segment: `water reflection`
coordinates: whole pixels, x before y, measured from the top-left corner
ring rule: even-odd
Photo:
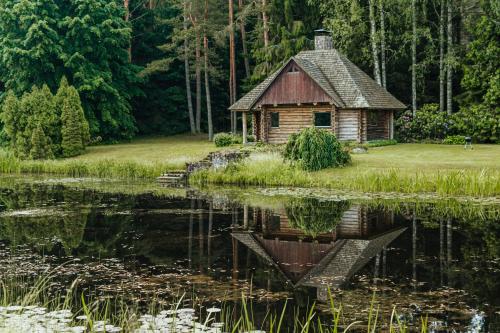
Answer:
[[[34,254],[20,257],[16,265],[33,271],[36,265],[26,265],[38,255],[42,271],[52,260],[55,266],[71,257],[81,261],[63,273],[72,278],[80,273],[88,277],[84,285],[103,292],[129,291],[135,299],[143,297],[145,290],[159,292],[164,297],[174,296],[182,290],[194,293],[205,303],[225,299],[237,300],[244,293],[267,305],[291,296],[295,305],[305,306],[316,300],[325,301],[328,287],[344,302],[346,316],[354,320],[363,318],[374,289],[384,311],[391,311],[394,303],[403,312],[421,311],[429,314],[449,328],[456,323],[466,326],[477,311],[484,311],[486,324],[498,329],[500,305],[500,242],[499,206],[495,205],[477,205],[447,202],[412,202],[349,200],[291,196],[279,198],[247,195],[244,200],[236,195],[187,191],[181,196],[165,196],[148,193],[138,194],[114,193],[51,183],[18,181],[6,184],[0,182],[0,242],[8,251],[0,251],[0,275],[6,275],[6,260],[2,261],[2,255],[13,259],[15,250],[20,244]]]
[[[317,199],[308,198],[303,200],[295,199],[290,203],[286,204],[284,209],[276,212],[255,209],[251,226],[247,222],[232,231],[232,237],[249,249],[269,265],[273,267],[294,287],[317,287],[317,298],[324,301],[327,297],[327,290],[341,287],[373,258],[379,256],[390,243],[404,232],[406,228],[395,224],[393,214],[389,212],[372,211],[360,205],[352,205],[347,201],[324,202]],[[381,261],[377,260],[377,271]],[[248,220],[245,212],[244,221]]]

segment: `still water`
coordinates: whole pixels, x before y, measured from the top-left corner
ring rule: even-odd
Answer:
[[[237,305],[243,294],[251,299],[257,313],[262,314],[287,302],[291,308],[304,309],[315,301],[319,308],[328,311],[329,290],[336,302],[342,302],[345,316],[351,321],[366,320],[373,296],[379,305],[381,316],[390,316],[393,306],[409,322],[426,315],[435,331],[476,332],[500,332],[500,205],[494,201],[489,203],[450,200],[376,199],[294,193],[269,189],[207,189],[158,189],[155,184],[126,184],[80,180],[3,177],[0,181],[0,276],[34,277],[53,272],[55,289],[66,286],[77,278],[82,292],[101,296],[126,295],[128,300],[145,306],[152,301],[166,304],[182,296],[197,304],[214,305],[231,302]]]

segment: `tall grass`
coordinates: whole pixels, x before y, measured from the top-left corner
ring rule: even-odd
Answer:
[[[108,178],[131,179],[154,179],[159,176],[165,171],[175,169],[172,165],[156,162],[146,162],[142,163],[131,161],[101,160],[90,161],[69,159],[70,160],[22,160],[8,154],[0,154],[0,173],[21,174],[52,174],[76,177],[89,177]]]
[[[216,184],[224,184],[270,186],[287,186],[318,187],[365,192],[433,193],[443,196],[469,196],[492,197],[500,194],[500,171],[493,169],[446,170],[428,171],[421,170],[415,171],[396,169],[363,169],[351,167],[340,170],[329,170],[317,172],[306,172],[287,163],[276,153],[272,154],[255,154],[242,163],[221,171],[206,170],[192,175],[190,179],[191,183],[199,185]]]
[[[389,323],[379,312],[380,306],[377,302],[375,292],[371,301],[369,311],[365,320],[352,322],[348,322],[344,316],[342,303],[336,303],[330,291],[328,290],[327,309],[321,310],[313,303],[303,309],[295,308],[292,314],[289,310],[287,302],[270,310],[261,317],[255,313],[252,301],[243,294],[239,305],[228,303],[223,303],[223,308],[212,313],[208,308],[205,315],[201,310],[203,306],[199,308],[198,313],[200,320],[189,330],[180,329],[184,332],[196,332],[209,330],[200,330],[200,325],[207,326],[212,323],[217,322],[224,324],[222,330],[211,330],[211,332],[250,332],[260,330],[269,333],[290,332],[313,333],[330,333],[347,332],[355,328],[357,332],[362,331],[369,333],[378,332],[382,329],[389,327],[391,332],[408,332],[408,327],[419,328],[419,332],[428,332],[428,318],[416,318],[415,322],[411,323],[401,320],[394,307]],[[175,312],[182,311],[180,305],[186,302],[184,295],[167,305],[160,306],[156,299],[151,300],[150,305],[141,308],[132,302],[127,301],[124,295],[116,295],[112,297],[94,297],[81,293],[77,287],[76,280],[66,291],[56,292],[50,288],[54,277],[51,273],[37,279],[30,278],[25,280],[16,277],[0,280],[0,306],[5,307],[15,305],[20,305],[24,307],[43,307],[50,311],[58,311],[65,310],[71,313],[69,324],[77,325],[82,323],[81,317],[85,318],[86,331],[93,332],[95,325],[99,322],[113,325],[122,329],[126,332],[132,332],[144,324],[145,318],[141,313],[147,312],[147,320],[154,323],[156,316],[166,309]],[[17,312],[19,320],[23,320],[22,311]],[[0,329],[2,326],[2,316],[0,316]],[[177,324],[174,319],[173,328]],[[16,315],[15,310],[11,317]]]

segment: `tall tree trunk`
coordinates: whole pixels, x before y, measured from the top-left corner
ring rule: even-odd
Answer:
[[[446,70],[447,76],[447,111],[448,115],[452,115],[452,108],[453,86],[452,88],[453,80],[453,56],[454,58],[453,49],[453,27],[452,23],[453,7],[453,0],[448,0],[447,3],[448,6],[447,11],[447,52],[448,50],[447,59],[447,66]]]
[[[370,31],[370,35],[372,52],[374,76],[377,83],[381,85],[380,65],[379,62],[379,54],[376,33],[375,8],[375,3],[374,5],[375,0],[369,0],[369,9]]]
[[[412,64],[411,68],[412,76],[412,108],[413,116],[417,115],[416,114],[417,108],[417,90],[416,83],[417,85],[416,79],[417,59],[416,55],[417,39],[417,25],[416,0],[412,0],[411,4],[412,18],[412,35],[411,50]]]
[[[230,105],[234,104],[236,101],[236,80],[235,57],[235,45],[234,22],[234,11],[233,0],[229,0],[229,13],[228,17],[229,21],[229,37],[230,59]],[[236,116],[234,112],[232,112],[232,133],[236,132]]]
[[[267,52],[269,45],[269,21],[267,13],[267,0],[262,0],[262,11],[263,31],[263,35],[264,47],[266,51]],[[265,66],[265,70],[266,74],[269,74],[269,65],[266,61]]]
[[[187,37],[187,31],[188,27],[187,20],[187,1],[185,0],[184,3],[184,11],[183,28],[186,35],[184,41],[184,55],[185,77],[186,90],[188,109],[191,133],[194,134],[196,133],[196,129],[193,109],[191,87],[190,79],[189,60],[189,49]]]
[[[262,10],[263,28],[263,32],[264,46],[266,49],[269,45],[269,22],[267,14],[267,0],[262,0]]]
[[[439,108],[442,113],[445,109],[445,72],[446,74],[445,65],[445,55],[444,57],[445,49],[445,14],[446,0],[441,0],[440,8],[439,29],[439,89]]]
[[[205,10],[204,17],[205,23],[203,40],[204,48],[204,66],[205,86],[207,113],[208,134],[208,138],[211,142],[213,138],[213,126],[212,117],[211,98],[209,78],[209,56],[208,39],[206,30],[208,19],[208,0],[205,0]]]
[[[249,78],[251,74],[249,58],[247,45],[246,38],[245,20],[242,18],[240,18],[240,27],[241,37],[243,52],[244,61],[246,78]],[[244,0],[238,0],[239,9],[240,13],[243,11],[244,7]]]
[[[199,134],[201,131],[201,88],[201,61],[200,38],[200,32],[198,28],[196,28],[196,35],[195,40],[196,38],[195,57],[196,58],[195,65],[196,87],[196,130]]]
[[[124,18],[125,21],[128,22],[130,21],[130,7],[129,9],[130,4],[130,0],[124,0],[125,17]],[[128,59],[130,63],[132,60],[132,43],[131,38],[128,42],[129,45],[127,50],[128,54]]]
[[[382,85],[385,89],[386,87],[386,47],[385,24],[385,15],[384,8],[383,4],[384,0],[379,0],[380,23],[380,32],[381,42],[380,40],[381,48],[380,52],[381,54],[381,75]]]

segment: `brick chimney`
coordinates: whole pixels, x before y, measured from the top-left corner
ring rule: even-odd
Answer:
[[[315,30],[315,50],[328,50],[333,49],[333,40],[330,32],[324,29],[317,29],[319,30]]]

